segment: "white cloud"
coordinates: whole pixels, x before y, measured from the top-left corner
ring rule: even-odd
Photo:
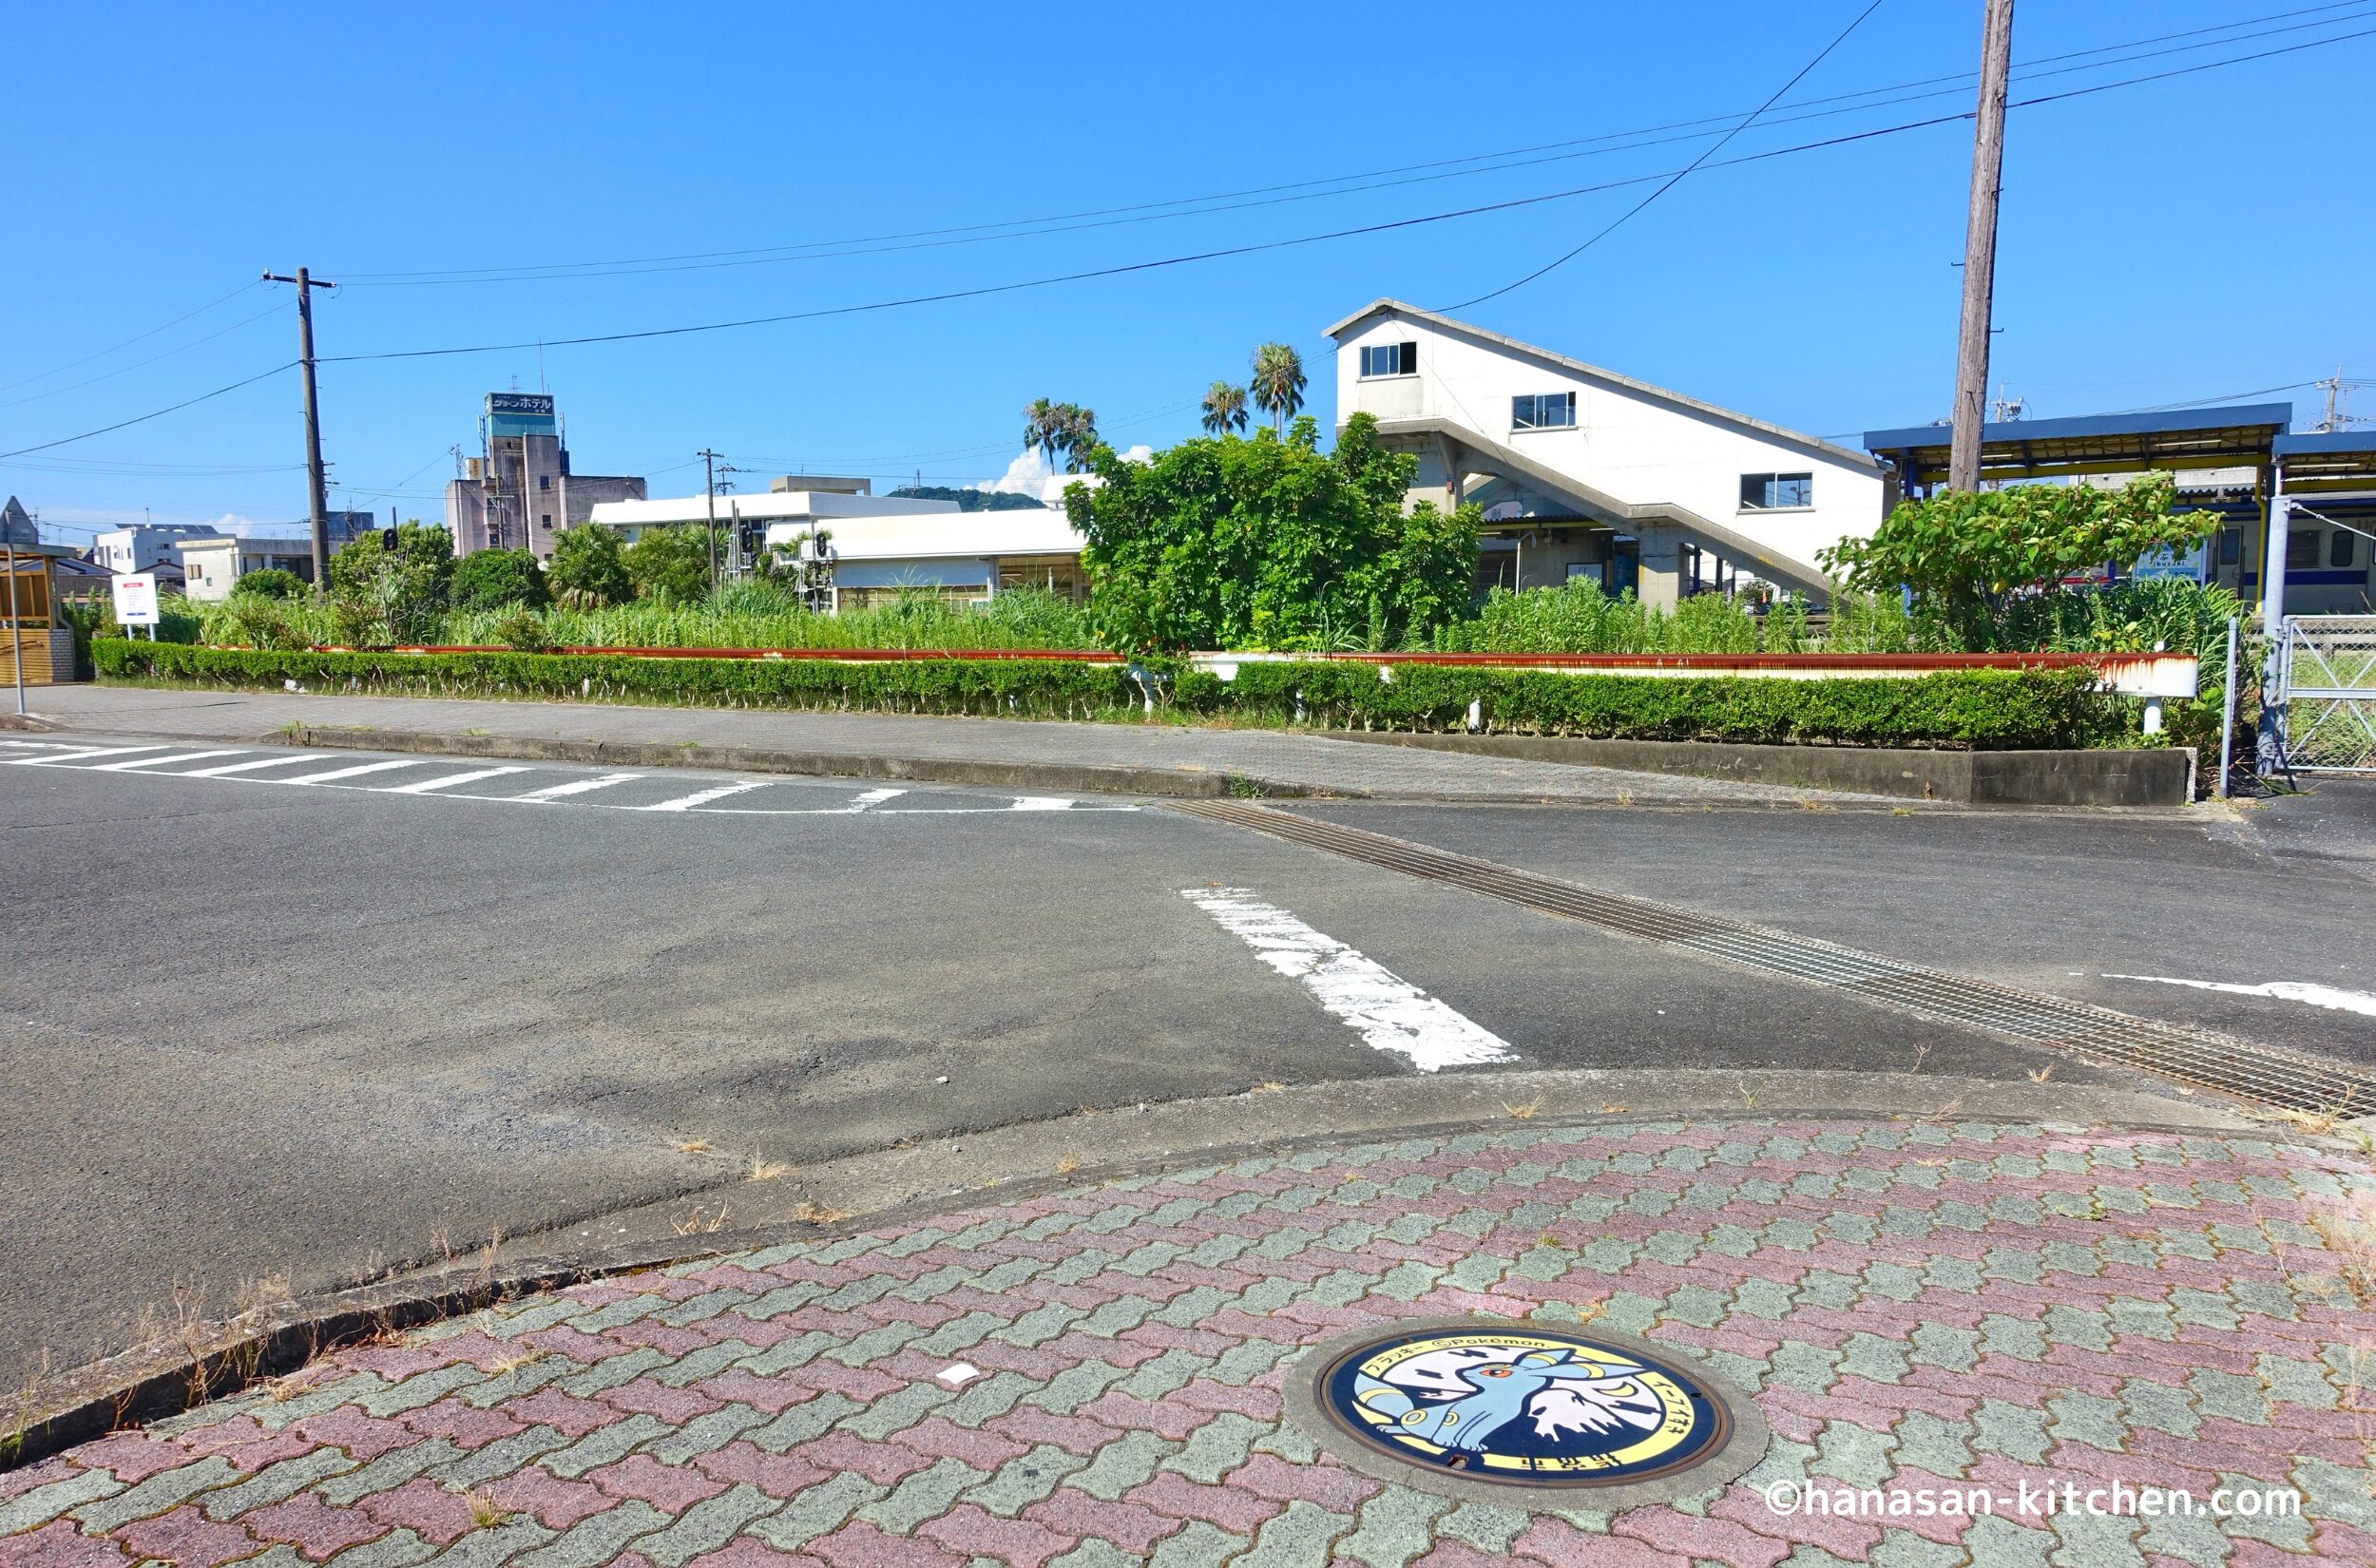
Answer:
[[[1061,506],[1065,488],[1072,483],[1098,484],[1094,475],[1063,473],[1052,468],[1037,448],[1026,449],[1011,461],[1004,474],[972,487],[983,491],[1014,493],[1033,497],[1049,506]],[[1143,464],[1152,462],[1153,449],[1147,444],[1136,444],[1119,453],[1123,460]]]

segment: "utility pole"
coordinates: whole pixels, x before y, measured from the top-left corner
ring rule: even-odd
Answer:
[[[708,561],[710,588],[714,595],[718,585],[715,501],[717,492],[716,465],[723,456],[710,449],[705,449],[696,454],[704,460],[708,520]]]
[[[1976,491],[1980,479],[1985,392],[1989,370],[1993,282],[2013,0],[1987,0],[1972,163],[1948,486],[1956,490]]]
[[[337,287],[335,283],[311,277],[307,268],[299,266],[291,277],[264,273],[264,280],[293,283],[297,293],[300,346],[300,362],[306,431],[312,553],[316,595],[320,597],[328,592],[328,545],[325,484],[320,437],[311,304],[311,291]]]

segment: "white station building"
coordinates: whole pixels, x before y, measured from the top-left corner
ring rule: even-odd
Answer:
[[[1784,588],[1829,597],[1830,583],[1814,557],[1845,537],[1869,535],[1884,516],[1887,469],[1874,457],[1385,297],[1328,329],[1337,347],[1338,430],[1356,411],[1375,416],[1384,445],[1419,457],[1410,501],[1480,505],[1487,521],[1479,588],[1556,586],[1576,576],[1592,577],[1613,595],[1632,587],[1645,603],[1666,605],[1753,575]]]

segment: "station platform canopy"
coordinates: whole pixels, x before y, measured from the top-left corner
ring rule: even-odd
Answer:
[[[2290,401],[1992,423],[1983,426],[1982,481],[2030,480],[2139,471],[2270,467],[2276,442],[2287,439],[2293,413]],[[1926,493],[1945,481],[1950,461],[1951,427],[1942,424],[1865,432],[1864,447],[1895,468],[1906,494]]]
[[[2273,456],[2284,470],[2286,490],[2292,493],[2376,492],[2376,430],[2278,435],[2273,444]]]

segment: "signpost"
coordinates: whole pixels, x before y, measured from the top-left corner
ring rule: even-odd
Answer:
[[[144,625],[149,628],[149,639],[155,641],[159,612],[155,576],[153,572],[119,574],[112,580],[113,604],[118,622],[126,627]]]
[[[2199,541],[2182,553],[2168,545],[2159,546],[2137,559],[2130,574],[2133,580],[2145,581],[2175,580],[2201,583],[2207,580],[2209,554],[2208,541]]]

